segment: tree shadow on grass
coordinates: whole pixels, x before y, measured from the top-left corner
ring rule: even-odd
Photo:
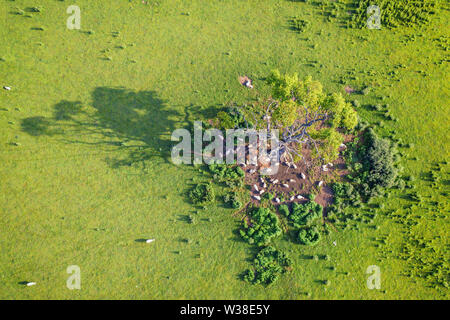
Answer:
[[[159,99],[154,91],[141,91],[137,92],[121,87],[98,87],[93,92],[90,107],[85,106],[79,101],[71,101],[63,100],[55,105],[51,117],[40,116],[23,119],[21,125],[23,131],[33,136],[52,135],[61,136],[66,143],[84,144],[99,147],[105,146],[112,147],[112,151],[125,151],[126,156],[118,158],[122,152],[106,160],[112,167],[129,166],[157,158],[170,162],[170,148],[172,144],[170,137],[180,116],[178,112],[167,108],[163,100]]]

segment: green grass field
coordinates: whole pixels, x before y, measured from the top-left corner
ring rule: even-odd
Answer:
[[[392,30],[345,29],[337,22],[330,22],[310,3],[277,0],[151,1],[147,4],[137,0],[91,1],[0,0],[0,86],[10,86],[10,91],[0,89],[0,299],[449,299],[449,289],[435,285],[429,271],[418,269],[426,263],[440,262],[440,276],[449,279],[449,165],[449,68],[448,64],[449,12],[444,10],[422,29],[403,28]],[[275,244],[288,252],[294,262],[294,269],[270,287],[245,283],[240,277],[254,255],[252,248],[241,240],[237,232],[240,221],[220,205],[197,211],[185,196],[192,183],[206,179],[193,166],[176,166],[170,162],[171,133],[230,101],[245,102],[269,91],[263,80],[272,69],[312,76],[321,81],[327,91],[343,91],[345,84],[357,88],[371,86],[371,94],[346,96],[360,101],[359,113],[364,120],[377,125],[377,131],[387,136],[392,129],[396,138],[414,146],[402,150],[403,174],[413,176],[415,188],[425,199],[419,203],[411,202],[406,195],[411,191],[394,191],[388,199],[380,199],[385,205],[371,225],[363,224],[344,231],[333,232],[315,247],[307,248],[280,238]],[[66,29],[67,7],[73,3],[81,7],[81,30]],[[66,286],[68,265],[81,266],[82,290],[69,290]],[[381,268],[382,290],[368,290],[366,268],[376,264]],[[291,31],[289,21],[294,15],[310,21],[310,27],[302,33]],[[389,104],[390,112],[399,121],[389,121],[368,106],[378,103]],[[255,91],[244,89],[237,80],[241,74],[254,79]],[[434,185],[426,178],[438,162],[440,166]],[[330,260],[309,259],[314,255],[330,255]],[[34,281],[38,285],[31,287],[21,285],[22,281]],[[139,241],[148,238],[157,239],[151,245]],[[42,6],[41,12],[29,12],[28,8]],[[195,223],[187,223],[189,214],[195,215]],[[330,280],[329,287],[322,284],[323,280]]]

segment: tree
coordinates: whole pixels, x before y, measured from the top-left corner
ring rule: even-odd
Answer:
[[[301,81],[297,74],[291,75],[283,75],[276,69],[270,75],[267,80],[272,89],[272,97],[258,106],[240,108],[239,112],[243,115],[244,123],[248,123],[247,119],[251,119],[254,126],[259,129],[264,128],[269,132],[273,129],[278,129],[282,133],[279,142],[279,152],[280,158],[293,164],[296,160],[303,158],[302,153],[303,145],[313,149],[315,157],[324,162],[335,160],[338,155],[338,149],[343,140],[341,134],[338,129],[350,131],[354,129],[357,123],[357,115],[351,104],[346,102],[342,94],[327,94],[323,92],[323,87],[320,82],[313,80],[310,76]]]

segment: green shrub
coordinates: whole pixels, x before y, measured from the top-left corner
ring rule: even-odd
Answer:
[[[213,187],[211,183],[200,183],[202,184],[197,184],[189,193],[189,197],[194,204],[204,204],[212,202],[215,198],[215,195]]]
[[[255,244],[259,246],[267,245],[271,240],[273,238],[280,235],[282,231],[280,227],[278,217],[269,208],[254,207],[249,209],[248,213],[250,220],[250,222],[244,221],[244,228],[240,230],[241,236],[251,244]]]
[[[312,201],[304,204],[294,203],[292,208],[292,212],[289,216],[289,220],[293,223],[295,227],[300,227],[306,225],[319,218],[322,217],[322,213],[323,209],[322,206]]]
[[[270,285],[278,279],[280,275],[286,272],[292,263],[289,257],[282,251],[274,248],[270,246],[264,248],[259,252],[254,260],[252,268],[247,270],[244,275],[244,280],[251,283],[255,284],[259,284]]]
[[[242,207],[242,203],[239,199],[239,197],[237,193],[235,192],[230,192],[232,193],[227,193],[224,197],[224,202],[230,206],[231,208],[238,209]]]
[[[309,228],[304,228],[299,230],[298,236],[298,240],[301,244],[308,245],[314,245],[318,243],[320,241],[321,237],[320,233],[316,227],[307,227]]]
[[[283,204],[284,205],[280,205],[278,211],[279,209],[279,213],[287,217],[288,217],[290,213],[289,209],[287,205]]]

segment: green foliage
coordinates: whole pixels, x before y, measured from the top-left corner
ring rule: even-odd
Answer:
[[[362,171],[360,174],[362,182],[362,194],[367,197],[376,196],[380,194],[380,189],[392,187],[396,178],[398,173],[395,167],[395,156],[396,151],[390,143],[386,140],[378,137],[372,129],[365,130],[364,139],[364,145],[361,146],[358,151],[358,156],[362,161],[363,166]]]
[[[283,204],[284,205],[280,205],[278,209],[280,214],[285,215],[283,216],[288,217],[290,214],[289,207],[287,205]]]
[[[217,115],[217,119],[219,128],[223,130],[223,129],[246,128],[244,117],[240,110],[234,106],[229,106],[231,107],[227,107],[226,111],[220,111]],[[252,123],[247,123],[249,127],[252,127]]]
[[[346,130],[351,130],[356,127],[357,123],[358,123],[357,114],[350,103],[345,101],[345,99],[341,93],[334,93],[325,98],[323,104],[324,109],[332,113],[331,117],[330,122],[333,127],[340,127],[348,129]]]
[[[334,198],[334,202],[328,209],[328,216],[331,217],[334,215],[336,215],[341,218],[343,217],[343,211],[346,207],[351,206],[358,207],[362,204],[360,195],[358,191],[354,188],[352,184],[348,183],[333,183],[332,187]]]
[[[316,227],[306,227],[308,228],[303,228],[299,230],[298,236],[298,240],[301,244],[306,245],[314,245],[318,243],[320,241],[321,237],[320,233]]]
[[[232,193],[227,193],[224,197],[224,202],[234,209],[238,209],[242,207],[242,203],[239,198],[239,195],[235,192],[230,192]]]
[[[252,268],[247,270],[244,275],[244,280],[253,284],[258,284],[269,285],[276,281],[281,274],[285,273],[292,263],[290,259],[283,251],[276,249],[271,246],[269,246],[262,249],[257,255],[253,262]]]
[[[211,183],[200,183],[202,184],[197,184],[189,193],[189,197],[194,204],[206,204],[212,202],[215,198],[215,193],[213,187]]]
[[[309,224],[322,216],[323,207],[320,205],[312,201],[310,201],[304,204],[294,203],[292,208],[292,212],[288,217],[295,227],[301,227],[305,225]]]
[[[291,126],[294,122],[294,121],[298,119],[299,115],[298,114],[298,105],[292,100],[287,100],[282,102],[281,102],[279,106],[275,109],[272,115],[272,119],[276,124],[280,124],[284,127]]]
[[[225,182],[228,187],[234,187],[243,186],[245,174],[244,170],[240,167],[235,165],[219,164],[213,164],[208,165],[209,170],[213,175],[214,179],[220,182]]]
[[[298,74],[296,73],[291,76],[287,75],[283,75],[277,70],[273,70],[267,79],[268,84],[272,86],[272,95],[274,99],[278,99],[284,101],[291,99],[295,90],[298,85],[299,81]]]
[[[266,208],[262,208],[254,207],[255,208],[250,208],[248,214],[251,222],[244,221],[244,228],[240,230],[241,236],[251,244],[255,244],[259,246],[267,245],[271,240],[273,238],[280,235],[282,231],[279,224],[279,221],[275,213],[273,213],[270,209]]]
[[[297,85],[294,88],[294,95],[296,98],[299,105],[308,107],[310,111],[316,111],[321,105],[326,96],[323,91],[323,87],[321,83],[317,80],[313,80],[311,76],[307,76],[303,81],[299,81]]]
[[[318,144],[318,149],[321,156],[325,162],[331,162],[335,160],[339,157],[339,146],[343,143],[344,139],[342,135],[334,129],[329,128],[316,132],[310,134],[312,138],[320,140],[320,144]],[[320,156],[314,148],[312,151],[314,157]]]

